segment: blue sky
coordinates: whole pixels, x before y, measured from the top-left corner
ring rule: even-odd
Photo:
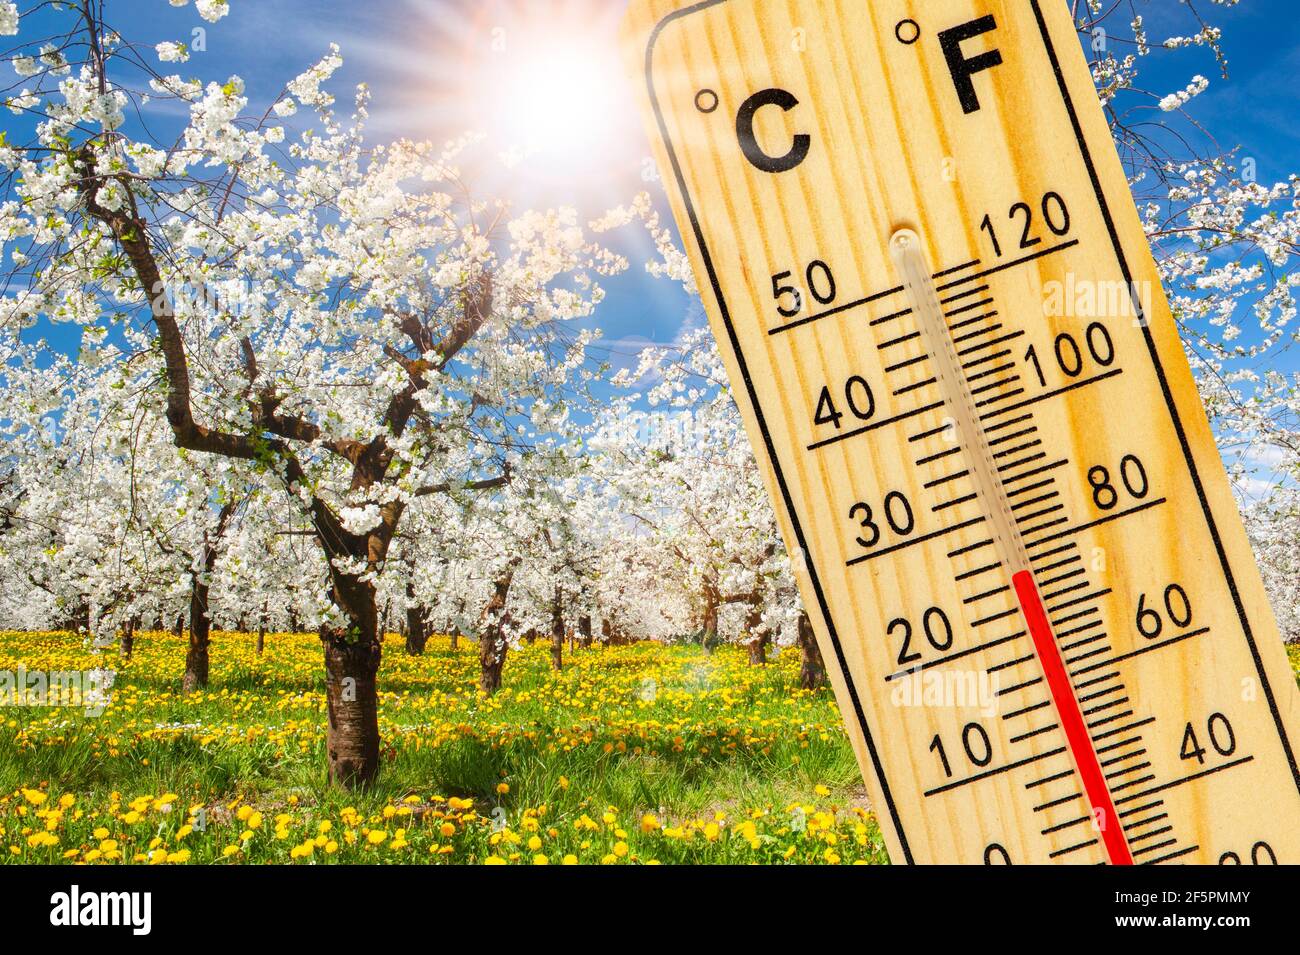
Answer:
[[[372,139],[384,140],[399,136],[444,140],[511,110],[535,82],[544,82],[557,64],[584,62],[591,71],[591,102],[559,107],[556,122],[564,122],[573,109],[598,111],[599,131],[579,152],[538,156],[508,172],[494,163],[479,181],[484,192],[509,194],[520,204],[574,204],[589,218],[645,189],[648,149],[628,84],[617,61],[616,35],[624,4],[609,0],[231,0],[232,14],[214,25],[201,21],[192,5],[175,9],[162,0],[109,0],[109,21],[119,32],[149,46],[163,40],[194,41],[193,29],[201,27],[204,52],[195,51],[189,63],[167,67],[183,75],[218,81],[237,73],[245,79],[253,108],[263,107],[289,79],[318,58],[332,41],[340,44],[346,64],[333,83],[343,112],[350,87],[365,80],[372,89]],[[1223,29],[1232,78],[1223,82],[1211,57],[1203,49],[1156,53],[1145,62],[1143,85],[1160,95],[1181,88],[1197,71],[1211,78],[1210,90],[1197,100],[1195,113],[1225,148],[1238,145],[1257,161],[1261,182],[1277,179],[1300,167],[1300,32],[1290,0],[1248,0],[1226,9],[1202,0],[1201,13]],[[627,358],[641,342],[671,342],[684,326],[703,322],[700,307],[668,281],[651,279],[639,268],[648,251],[637,230],[627,230],[613,243],[634,262],[628,273],[606,283],[609,295],[597,318],[610,347]],[[1164,36],[1169,18],[1183,15],[1175,0],[1134,0],[1134,8],[1144,15],[1154,37]],[[2,125],[12,128],[16,121],[6,114]]]

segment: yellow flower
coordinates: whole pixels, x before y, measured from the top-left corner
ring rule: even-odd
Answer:
[[[704,826],[703,832],[707,840],[714,841],[718,838],[720,832],[720,828],[717,823],[711,821]]]
[[[93,832],[94,838],[101,840],[107,838],[109,834],[109,829],[102,827],[97,827]]]
[[[490,855],[484,861],[484,865],[507,865],[506,860],[496,855]]]
[[[578,865],[578,860],[576,855],[570,853],[563,856],[562,863],[564,865]]]
[[[226,845],[222,851],[222,857],[228,858],[234,855],[240,851],[240,847],[237,845]]]
[[[59,802],[60,807],[65,808],[63,809],[70,808],[75,802],[75,796],[71,794],[65,794],[60,797]]]
[[[613,848],[613,854],[619,858],[623,858],[628,855],[629,849],[627,843],[620,840],[621,841],[616,842]]]
[[[23,789],[22,793],[25,799],[34,806],[38,806],[44,803],[48,798],[46,794],[38,790],[27,789]]]
[[[646,813],[641,820],[641,829],[643,833],[649,833],[657,831],[661,828],[659,820],[652,814]]]
[[[386,830],[371,830],[367,836],[367,841],[373,845],[377,845],[387,840],[388,834]]]
[[[547,856],[543,854],[536,854],[533,859],[533,865],[549,865],[549,860]]]
[[[439,828],[440,835],[446,838],[454,835],[456,831],[456,828],[454,824],[450,822],[444,821]]]
[[[257,830],[262,824],[263,818],[261,813],[257,811],[252,811],[246,820],[246,824],[249,830]]]
[[[508,783],[503,782],[496,785],[496,793],[503,795],[509,793],[510,787]]]
[[[534,835],[528,839],[527,845],[530,850],[535,852],[541,848],[542,844],[542,840],[538,836]]]
[[[824,797],[829,796],[830,792],[829,788],[822,784],[817,784],[814,788],[814,792],[819,796]]]

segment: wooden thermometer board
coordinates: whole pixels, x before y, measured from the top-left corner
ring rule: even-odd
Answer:
[[[892,860],[913,863],[1264,863],[1300,861],[1300,712],[1297,689],[1064,0],[662,0],[636,0],[626,21],[626,46],[671,199],[797,574]]]

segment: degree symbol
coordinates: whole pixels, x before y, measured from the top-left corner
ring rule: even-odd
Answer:
[[[701,112],[707,114],[714,112],[718,108],[719,102],[718,95],[713,90],[705,88],[701,90],[696,94],[695,101],[696,108]]]
[[[896,25],[895,33],[898,40],[907,45],[914,44],[919,38],[921,30],[918,23],[909,18],[901,21]]]

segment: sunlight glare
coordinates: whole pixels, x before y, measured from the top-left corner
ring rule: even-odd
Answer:
[[[528,44],[538,51],[508,63],[502,71],[489,116],[501,142],[546,160],[559,161],[582,167],[608,149],[607,134],[615,123],[616,103],[615,92],[619,66],[613,53],[565,35],[553,37],[539,37]]]

